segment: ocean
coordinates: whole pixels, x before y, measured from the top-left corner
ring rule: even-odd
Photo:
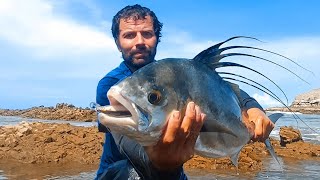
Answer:
[[[186,172],[190,180],[225,179],[269,179],[273,180],[280,179],[319,179],[320,175],[320,161],[310,160],[293,160],[290,158],[279,158],[281,166],[270,157],[265,159],[264,158],[262,171],[255,173],[250,173],[249,175],[223,171],[219,172],[212,172],[201,170],[190,170]],[[58,167],[27,164],[15,164],[7,161],[5,162],[0,162],[0,180],[15,179],[51,179],[49,180],[58,179],[66,180],[77,179],[93,179],[95,176],[96,166],[83,166],[71,165],[67,167]],[[320,144],[320,134],[315,133],[320,131],[320,115],[315,115],[297,114],[306,124],[302,123],[299,119],[295,117],[290,113],[284,113],[284,116],[280,118],[270,136],[274,138],[279,139],[280,126],[292,126],[300,130],[304,141]],[[32,119],[10,116],[0,116],[0,126],[15,125],[23,121],[30,122],[57,123],[69,123],[75,126],[83,126],[87,127],[96,125],[96,122],[81,122],[57,120],[50,120]],[[31,169],[33,171],[33,177],[31,174]],[[38,177],[34,175],[38,173]],[[312,131],[309,127],[312,127]]]

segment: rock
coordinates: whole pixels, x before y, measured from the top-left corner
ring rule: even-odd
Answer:
[[[22,137],[23,135],[27,135],[26,136],[32,133],[32,127],[27,123],[23,121],[24,122],[22,122],[17,126],[16,127],[17,133],[16,131],[17,136]]]
[[[283,126],[285,127],[281,127],[280,130],[279,134],[280,136],[280,145],[284,147],[288,144],[294,142],[303,141],[302,138],[300,131],[291,127]]]
[[[294,107],[319,107],[320,109],[320,87],[319,89],[315,89],[309,92],[298,95],[293,102],[291,106]]]
[[[89,122],[96,121],[97,117],[96,113],[93,109],[85,108],[86,109],[75,107],[74,105],[65,103],[57,103],[55,107],[48,107],[40,106],[22,110],[18,110],[0,109],[0,115],[5,116],[17,116],[29,118],[33,118],[51,120],[65,120],[80,121]]]
[[[288,108],[284,107],[275,107],[267,108],[266,111],[273,111],[296,112],[300,112],[306,114],[320,114],[320,88],[312,90],[312,91],[297,95],[291,105],[289,106],[290,110]]]

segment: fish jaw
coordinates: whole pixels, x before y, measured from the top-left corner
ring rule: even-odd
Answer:
[[[141,108],[123,95],[121,93],[121,87],[117,86],[112,86],[107,94],[110,104],[109,106],[101,106],[97,109],[99,122],[103,125],[107,127],[113,132],[125,135],[133,139],[137,140],[140,144],[145,145],[151,145],[156,143],[159,138],[161,134],[160,132],[149,132],[148,130],[149,126],[148,113]]]
[[[112,129],[116,126],[129,126],[135,129],[137,129],[137,113],[135,105],[129,101],[124,98],[119,92],[117,88],[111,87],[107,94],[110,104],[109,106],[103,106],[99,107],[98,112],[98,118],[101,124],[102,124]]]

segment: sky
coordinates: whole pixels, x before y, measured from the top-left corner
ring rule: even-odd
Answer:
[[[266,58],[275,62],[290,70],[309,83],[302,81],[295,75],[284,69],[264,61],[247,57],[234,57],[224,60],[243,64],[264,74],[278,85],[287,96],[289,105],[297,95],[320,87],[320,50],[320,10],[320,1],[314,0],[305,1],[297,0],[271,0],[251,1],[247,0],[219,1],[210,0],[196,1],[148,0],[140,1],[126,0],[120,1],[112,0],[0,0],[0,109],[23,109],[38,106],[54,106],[58,103],[68,103],[80,107],[88,107],[91,102],[95,101],[96,86],[100,79],[121,63],[122,59],[114,43],[110,29],[113,16],[121,9],[127,5],[140,4],[149,8],[156,13],[157,17],[163,24],[162,37],[158,47],[157,60],[168,57],[192,58],[203,50],[217,43],[238,35],[254,37],[262,41],[240,39],[229,42],[225,45],[248,45],[266,49],[279,53],[295,61],[305,69],[284,58],[268,53],[256,51],[236,50],[236,52],[246,52]],[[242,68],[221,68],[221,71],[230,71],[250,78],[262,84],[277,94],[282,101],[286,102],[285,96],[276,86],[265,78]],[[278,102],[265,93],[244,84],[239,83],[240,87],[256,99],[264,107],[279,106]]]

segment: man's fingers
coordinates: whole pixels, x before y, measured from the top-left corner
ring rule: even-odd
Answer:
[[[263,122],[263,118],[262,116],[258,116],[255,122],[254,121],[255,125],[255,136],[254,138],[258,140],[263,137],[263,132],[264,134],[263,130],[264,130]]]
[[[192,130],[192,127],[194,122],[196,118],[196,114],[195,103],[193,102],[189,102],[186,109],[186,112],[181,125],[181,137],[183,136],[185,138],[189,135]]]
[[[180,129],[181,121],[181,119],[179,111],[174,111],[170,117],[169,118],[167,127],[165,132],[164,133],[163,142],[164,144],[171,143],[175,140],[177,133]]]
[[[192,158],[194,151],[194,147],[197,139],[200,133],[200,131],[203,125],[204,121],[206,117],[206,115],[202,113],[199,106],[195,106],[196,115],[196,119],[194,120],[191,128],[191,132],[189,134],[185,143],[185,146],[189,148],[190,150],[190,157],[188,158]]]
[[[263,141],[268,138],[271,132],[275,126],[275,125],[268,117],[267,122],[266,126],[265,124],[266,128],[266,132],[265,130],[264,133]]]

